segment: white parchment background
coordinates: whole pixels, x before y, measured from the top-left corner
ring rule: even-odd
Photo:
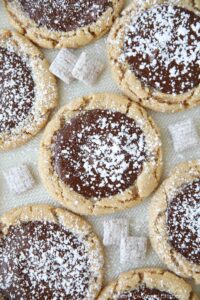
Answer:
[[[38,150],[42,132],[34,138],[34,139],[24,146],[15,150],[5,153],[0,153],[0,214],[1,214],[14,207],[26,204],[41,203],[49,203],[58,205],[48,194],[42,185],[39,176],[37,168]],[[166,177],[170,170],[175,164],[189,159],[200,158],[200,142],[199,146],[179,154],[174,152],[172,142],[168,130],[168,125],[185,119],[192,118],[196,125],[200,136],[200,107],[180,113],[172,114],[168,114],[149,112],[153,117],[161,131],[164,154],[164,167],[163,178]],[[59,81],[59,106],[63,105],[77,97],[97,92],[112,92],[121,93],[112,79],[105,50],[106,37],[80,50],[75,50],[78,55],[83,49],[92,53],[91,60],[95,56],[99,58],[105,63],[106,67],[105,71],[96,85],[90,88],[76,81],[69,86]],[[131,233],[135,235],[148,235],[148,212],[149,198],[140,205],[134,208],[110,216],[100,217],[91,217],[87,218],[93,225],[100,238],[103,236],[103,221],[110,218],[124,217],[130,219],[131,229]],[[2,173],[15,165],[19,165],[26,162],[29,166],[37,182],[34,189],[20,196],[14,196],[9,192]],[[134,261],[130,261],[128,265],[120,265],[119,260],[119,251],[118,247],[106,247],[106,275],[105,282],[116,276],[121,272],[136,267],[163,266],[155,253],[154,253],[149,244],[147,259],[139,264],[134,263]],[[12,28],[8,22],[8,18],[3,5],[3,1],[0,0],[0,28]],[[58,50],[44,50],[47,59],[51,62],[56,55]],[[200,287],[193,287],[198,291],[200,296]],[[132,1],[128,0],[127,4]]]

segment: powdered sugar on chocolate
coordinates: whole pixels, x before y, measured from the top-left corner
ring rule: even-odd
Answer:
[[[50,30],[68,32],[82,27],[87,26],[97,21],[98,18],[108,9],[113,7],[112,1],[106,0],[47,0],[18,0],[15,2],[19,2],[23,11],[33,20],[40,26],[45,27]]]
[[[155,5],[151,8],[140,12],[132,18],[131,23],[127,28],[124,43],[124,53],[120,59],[128,61],[129,67],[144,84],[162,92],[170,94],[180,94],[188,91],[200,84],[200,34],[200,18],[191,11],[177,6],[169,5]]]
[[[53,163],[56,171],[61,180],[77,192],[87,197],[99,198],[112,196],[124,191],[124,190],[133,185],[139,174],[142,172],[143,164],[147,157],[146,148],[145,137],[140,127],[136,124],[134,120],[121,113],[107,110],[92,110],[79,115],[66,124],[57,134],[55,139]]]
[[[138,299],[149,300],[178,300],[176,297],[169,293],[155,288],[152,289],[147,287],[145,284],[140,285],[137,289],[129,291],[126,291],[115,296],[114,299],[117,300],[134,300]]]
[[[37,221],[33,222],[23,223],[10,227],[6,236],[1,239],[0,248],[0,292],[6,297],[10,299],[32,299],[71,299],[73,300],[90,298],[89,291],[89,284],[91,273],[90,263],[86,247],[86,242],[62,226],[53,223]]]
[[[194,182],[182,187],[180,191],[177,193],[173,199],[171,199],[168,205],[167,218],[167,222],[169,238],[169,241],[176,250],[181,253],[184,257],[190,261],[195,263],[200,264],[200,179],[196,179]]]
[[[20,125],[27,117],[32,107],[35,96],[34,86],[34,82],[32,77],[31,70],[28,65],[26,59],[21,57],[14,52],[12,48],[0,48],[0,133],[5,132],[9,132],[13,129]]]

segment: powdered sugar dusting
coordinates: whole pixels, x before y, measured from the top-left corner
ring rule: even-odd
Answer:
[[[164,4],[166,5],[155,5],[147,10],[142,11],[132,18],[131,23],[127,28],[124,43],[124,53],[120,59],[128,62],[130,68],[145,85],[148,85],[162,92],[172,94],[180,94],[188,91],[197,86],[200,82],[199,62],[200,60],[200,18],[192,12],[186,9],[180,7]]]
[[[171,294],[167,292],[156,289],[151,289],[145,286],[147,285],[143,284],[138,288],[134,290],[125,292],[115,296],[114,299],[117,300],[135,300],[139,299],[148,300],[178,300],[176,297]]]
[[[140,128],[135,124],[134,120],[118,112],[95,110],[81,114],[66,124],[64,128],[58,133],[54,149],[54,155],[56,171],[63,181],[71,186],[74,190],[87,197],[93,197],[98,198],[111,196],[121,192],[132,185],[142,170],[143,163],[146,159],[146,146],[144,134]]]
[[[12,48],[0,48],[0,133],[3,132],[10,131],[21,124],[27,117],[32,107],[35,96],[33,79],[26,59],[17,55]]]
[[[182,187],[175,197],[171,200],[168,207],[167,216],[168,231],[169,235],[169,240],[173,247],[185,257],[190,261],[195,263],[200,264],[200,180],[196,179],[195,181],[187,185]]]
[[[43,0],[18,0],[23,10],[40,26],[46,27],[50,30],[62,31],[66,32],[89,25],[94,22],[109,8],[113,8],[112,1],[106,0]]]
[[[93,299],[93,296],[89,292],[90,279],[95,275],[91,271],[89,254],[87,252],[87,242],[83,240],[62,226],[53,223],[37,221],[19,224],[10,227],[7,235],[1,239],[0,250],[0,291],[5,296],[9,295],[9,299],[17,299],[18,296],[21,299],[51,299],[59,300],[70,299],[74,300],[81,299]],[[94,259],[93,255],[91,250],[91,257]]]

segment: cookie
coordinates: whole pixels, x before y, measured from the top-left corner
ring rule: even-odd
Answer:
[[[124,4],[124,0],[89,0],[85,1],[79,0],[52,0],[48,1],[38,0],[4,0],[4,2],[12,23],[19,32],[25,35],[35,43],[42,47],[49,48],[77,48],[87,44],[101,37],[109,30],[115,19],[119,14]]]
[[[42,53],[28,40],[19,34],[6,30],[0,30],[0,151],[13,149],[25,143],[38,133],[41,128],[46,124],[49,114],[53,108],[57,105],[57,88],[54,76],[48,70],[49,66]]]
[[[152,200],[150,211],[149,225],[150,229],[150,236],[153,247],[163,262],[173,271],[179,275],[186,278],[193,278],[198,283],[200,283],[200,244],[199,239],[200,229],[199,222],[200,200],[200,161],[190,161],[192,162],[183,163],[177,166],[171,173],[170,177],[165,180],[157,191]]]
[[[133,100],[150,109],[162,112],[173,112],[182,110],[196,105],[200,103],[200,72],[199,68],[200,52],[200,5],[199,1],[180,0],[156,0],[140,1],[134,0],[132,4],[124,10],[121,16],[115,23],[110,33],[108,40],[108,54],[114,78],[123,92]]]
[[[4,299],[68,299],[76,300],[79,299],[96,299],[101,288],[103,273],[103,267],[104,259],[101,245],[98,239],[87,222],[75,215],[63,209],[57,208],[47,205],[34,205],[14,209],[0,217],[1,230],[0,243],[0,293]]]
[[[192,290],[191,286],[182,279],[176,276],[172,273],[168,271],[160,269],[153,268],[151,269],[137,269],[126,273],[122,273],[116,280],[112,282],[105,288],[103,290],[97,300],[134,300],[141,299],[164,300],[197,300],[199,299]]]
[[[52,197],[56,199],[67,208],[77,213],[89,215],[97,215],[110,213],[133,206],[152,193],[158,184],[162,166],[162,160],[161,143],[158,131],[154,123],[142,108],[125,97],[113,94],[95,94],[90,96],[84,96],[61,108],[54,118],[48,125],[41,142],[39,161],[40,174],[44,185]]]

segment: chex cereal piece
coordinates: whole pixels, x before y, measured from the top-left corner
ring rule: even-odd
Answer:
[[[17,167],[14,167],[10,169],[6,172],[4,172],[4,176],[11,192],[14,194],[20,194],[26,191],[31,189],[34,186],[35,182],[28,168],[25,164],[24,164]]]
[[[56,76],[66,83],[66,84],[70,84],[74,79],[72,75],[72,71],[77,61],[77,57],[71,52],[67,49],[61,49],[53,62],[50,67],[50,71]]]
[[[87,85],[91,86],[92,85],[96,82],[99,76],[102,71],[104,66],[100,61],[96,59],[94,60],[88,53],[84,52],[83,51],[72,71],[72,73],[73,77],[81,81]]]
[[[110,220],[104,221],[104,233],[103,244],[108,246],[109,245],[119,245],[122,238],[126,238],[128,236],[129,230],[129,224],[128,220],[124,219],[112,219],[114,220]]]
[[[176,152],[183,151],[198,144],[199,140],[199,137],[195,126],[192,120],[190,119],[173,124],[168,127],[173,140],[174,148]]]
[[[127,263],[131,261],[135,261],[137,262],[142,260],[145,259],[147,251],[147,238],[145,237],[126,237],[121,239],[120,248],[120,262],[123,263]]]

